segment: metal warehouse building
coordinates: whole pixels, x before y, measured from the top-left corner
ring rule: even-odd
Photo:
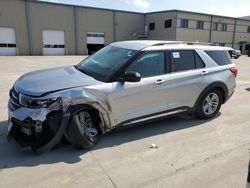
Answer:
[[[217,45],[228,46],[232,47],[236,49],[240,49],[244,52],[250,48],[250,20],[246,19],[228,17],[175,10],[147,13],[140,13],[98,8],[51,3],[32,0],[0,0],[0,55],[82,55],[91,53],[104,46],[115,41],[143,38],[154,39],[195,41],[216,43]]]

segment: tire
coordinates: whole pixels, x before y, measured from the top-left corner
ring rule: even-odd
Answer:
[[[98,142],[100,138],[100,134],[98,119],[88,110],[84,110],[77,113],[71,117],[70,121],[65,133],[66,137],[68,140],[75,148],[80,149],[89,149],[96,145]]]
[[[214,117],[219,111],[220,110],[223,98],[222,92],[218,89],[215,89],[208,91],[201,99],[198,104],[196,111],[196,116],[201,119],[209,119]]]

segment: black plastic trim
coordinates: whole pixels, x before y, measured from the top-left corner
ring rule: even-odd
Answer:
[[[21,121],[15,118],[12,118],[11,120],[13,123],[25,128],[29,128],[30,129],[34,127],[35,125],[36,124],[25,122],[26,121]]]
[[[175,116],[181,114],[185,114],[191,111],[192,109],[190,107],[184,106],[182,107],[181,107],[173,109],[160,112],[148,115],[143,116],[136,118],[131,119],[123,122],[117,125],[116,126],[116,127],[123,126],[126,124],[128,124],[131,122],[144,119],[145,118],[149,118],[153,116],[161,115],[161,114],[173,112],[179,110],[186,110],[182,112],[181,112],[168,115],[157,118],[153,118],[149,120],[142,121],[137,123],[131,123],[131,124],[135,125],[140,124],[147,122],[147,123],[150,122],[156,121],[158,120],[167,118]]]

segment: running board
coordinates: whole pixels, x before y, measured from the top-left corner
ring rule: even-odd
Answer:
[[[181,109],[173,111],[160,114],[155,115],[148,117],[136,120],[133,120],[130,122],[123,124],[124,126],[137,123],[143,122],[145,121],[154,119],[162,117],[171,115],[179,113],[186,111],[188,110],[186,109]]]

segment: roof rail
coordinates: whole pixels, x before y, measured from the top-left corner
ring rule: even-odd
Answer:
[[[168,45],[179,44],[194,45],[200,45],[213,46],[217,46],[213,43],[199,42],[194,42],[180,41],[162,41],[164,42],[160,42],[153,45],[152,46]]]
[[[188,45],[205,45],[212,46],[216,46],[216,44],[214,43],[198,42],[187,42]]]

